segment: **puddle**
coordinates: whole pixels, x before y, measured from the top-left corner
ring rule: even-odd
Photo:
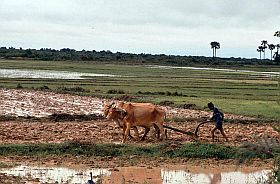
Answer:
[[[212,170],[208,171],[204,169],[197,168],[193,170],[186,169],[187,167],[179,169],[165,168],[151,168],[151,169],[144,167],[126,167],[115,169],[75,169],[63,167],[39,167],[22,165],[17,167],[9,169],[2,169],[0,172],[10,175],[36,178],[40,179],[40,183],[67,183],[76,184],[86,183],[90,178],[90,172],[92,172],[94,182],[98,181],[105,184],[108,183],[138,183],[161,184],[189,184],[187,183],[196,184],[206,184],[210,183],[215,184],[236,184],[259,183],[263,183],[267,178],[269,170],[247,169],[244,171],[218,171]]]
[[[85,73],[75,72],[62,71],[44,70],[34,70],[14,69],[0,69],[0,77],[5,78],[36,78],[55,79],[84,79],[88,77],[116,77],[116,75],[106,74]]]
[[[225,69],[216,68],[200,67],[183,67],[169,66],[151,65],[147,65],[148,68],[152,68],[167,69],[182,69],[199,70],[216,71],[230,72],[235,73],[247,74],[256,75],[264,76],[269,77],[275,77],[280,76],[280,72],[261,72],[249,70]]]

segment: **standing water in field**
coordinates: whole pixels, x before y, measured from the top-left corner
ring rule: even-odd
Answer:
[[[78,72],[61,71],[47,70],[39,70],[21,69],[0,69],[0,78],[36,78],[55,79],[83,79],[86,77],[115,77],[115,75],[107,74],[84,73]]]
[[[26,166],[22,165],[14,168],[0,170],[1,173],[6,173],[9,175],[25,177],[38,178],[41,183],[72,183],[70,184],[79,183],[86,183],[90,177],[89,173],[93,172],[93,181],[103,183],[142,183],[165,184],[186,184],[190,183],[205,184],[211,183],[222,184],[237,184],[258,183],[262,183],[267,179],[269,171],[267,170],[249,169],[237,171],[231,171],[208,169],[196,167],[189,168],[186,166],[173,169],[168,167],[162,168],[128,167],[123,167],[112,169],[74,169],[63,167],[44,167]]]
[[[280,76],[280,72],[262,72],[249,70],[231,69],[212,68],[204,67],[185,67],[173,66],[169,66],[151,65],[147,65],[148,68],[152,68],[167,69],[182,69],[197,70],[214,71],[228,72],[235,73],[248,74],[262,76],[271,77],[275,77]]]

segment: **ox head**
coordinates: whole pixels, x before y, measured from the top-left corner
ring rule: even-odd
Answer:
[[[124,109],[118,108],[114,106],[115,107],[112,107],[110,108],[106,117],[108,120],[114,119],[112,120],[119,120],[117,119],[123,120],[124,118],[127,114],[127,113]]]
[[[113,102],[109,104],[104,104],[103,112],[105,117],[107,117],[108,114],[110,109],[115,106],[115,103]]]

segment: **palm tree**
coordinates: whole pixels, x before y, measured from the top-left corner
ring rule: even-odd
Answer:
[[[280,31],[276,31],[274,35],[274,36],[279,37],[280,37]]]
[[[271,61],[272,59],[272,52],[275,48],[275,45],[273,44],[268,44],[268,47],[271,52]]]
[[[262,46],[259,46],[257,50],[259,53],[260,51],[260,61],[261,59],[261,53],[265,51],[263,50],[266,49]]]
[[[213,58],[217,57],[216,56],[216,49],[220,49],[220,43],[215,41],[214,41],[210,43],[211,47],[212,50],[213,48]]]
[[[265,58],[265,50],[267,47],[267,40],[263,40],[262,42],[261,40],[261,46],[262,44],[264,51],[263,49],[264,55],[264,60]]]
[[[280,44],[277,44],[276,46],[277,50],[274,55],[275,56],[273,56],[276,61],[280,63],[280,53],[279,55]]]
[[[280,44],[278,44],[276,45],[277,51],[278,52],[280,48]]]
[[[276,61],[280,63],[280,53],[279,55],[280,44],[278,44],[276,45],[277,51],[276,53],[275,51],[274,57]],[[280,31],[276,31],[274,35],[274,36],[279,37],[280,37]]]
[[[258,48],[257,51],[258,52],[260,53],[260,61],[261,59],[261,51],[262,53],[261,49]]]

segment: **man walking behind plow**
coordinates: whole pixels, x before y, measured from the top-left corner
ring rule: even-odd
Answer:
[[[218,129],[226,140],[227,142],[228,140],[228,139],[224,131],[222,126],[224,117],[224,115],[217,107],[213,106],[215,105],[211,102],[208,103],[208,107],[212,112],[213,110],[213,115],[210,119],[210,120],[214,120],[215,122],[215,127],[211,132],[212,136],[212,140],[214,143],[214,134],[217,129]]]

